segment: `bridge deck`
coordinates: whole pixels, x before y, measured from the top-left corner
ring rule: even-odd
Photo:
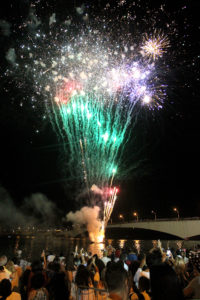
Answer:
[[[109,228],[136,228],[141,229],[152,230],[170,234],[182,238],[180,239],[185,239],[200,235],[200,219],[188,219],[172,220],[160,219],[158,220],[151,220],[132,222],[114,224],[110,224],[106,227]]]

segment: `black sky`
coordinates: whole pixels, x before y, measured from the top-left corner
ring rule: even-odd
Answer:
[[[142,116],[144,123],[140,119],[136,129],[136,143],[129,150],[137,148],[136,160],[140,162],[139,167],[126,178],[119,182],[120,192],[112,217],[116,219],[119,213],[123,213],[126,219],[132,218],[132,211],[137,210],[141,218],[152,218],[151,209],[157,212],[157,217],[174,217],[173,207],[178,207],[181,216],[186,217],[200,216],[200,192],[199,188],[200,156],[200,124],[199,120],[200,110],[200,99],[198,75],[199,65],[195,59],[195,65],[192,66],[192,58],[200,55],[200,25],[198,20],[199,16],[200,2],[192,0],[183,2],[187,5],[188,22],[190,22],[190,37],[191,47],[185,47],[185,53],[178,56],[179,67],[171,71],[171,80],[168,84],[168,96],[170,100],[162,112],[147,113]],[[72,209],[79,209],[79,205],[72,197],[74,189],[73,185],[67,177],[63,169],[63,163],[60,142],[48,121],[42,123],[38,114],[33,112],[28,102],[22,108],[18,105],[23,94],[15,85],[11,88],[5,77],[1,75],[0,126],[0,183],[10,194],[18,206],[23,202],[24,197],[36,192],[44,193],[50,199],[66,212]],[[23,0],[5,1],[6,6],[1,11],[0,19],[10,22],[14,29],[21,24],[28,14],[31,2]],[[40,1],[44,4],[48,2],[52,4],[40,11],[43,17],[55,11],[58,21],[62,22],[68,10],[73,12],[74,7],[81,5],[83,1]],[[7,37],[1,35],[1,54],[3,70],[6,69],[5,53],[13,42],[14,34]],[[166,1],[171,11],[176,11],[177,7],[185,6],[179,1]],[[191,55],[191,69],[179,63],[185,56],[189,60]],[[37,128],[41,128],[39,134],[33,133]],[[160,5],[161,1],[157,1],[154,5]]]

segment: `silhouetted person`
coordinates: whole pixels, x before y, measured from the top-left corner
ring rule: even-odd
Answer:
[[[182,300],[184,299],[182,289],[175,271],[166,263],[162,263],[164,264],[159,264],[151,266],[150,271],[151,290],[152,294],[152,300]]]
[[[128,274],[126,270],[124,268],[121,263],[113,263],[115,262],[107,264],[107,268],[106,272],[105,277],[106,284],[109,292],[109,298],[107,299],[115,299],[117,298],[119,300],[127,300],[128,298],[128,294],[129,290],[128,285]]]

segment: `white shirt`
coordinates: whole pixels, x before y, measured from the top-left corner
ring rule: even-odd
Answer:
[[[137,288],[138,287],[138,283],[140,275],[141,271],[142,273],[142,268],[139,267],[136,272],[134,276],[134,279],[133,279],[136,284]]]
[[[124,264],[124,268],[128,273],[129,268],[127,264],[125,262]]]
[[[111,262],[111,259],[107,257],[105,257],[101,258],[101,259],[105,265],[105,267],[110,260]]]
[[[135,282],[137,287],[138,287],[139,279],[142,275],[143,276],[149,279],[150,279],[150,272],[148,271],[142,271],[142,268],[138,268],[138,269],[135,274],[134,278],[134,282]]]

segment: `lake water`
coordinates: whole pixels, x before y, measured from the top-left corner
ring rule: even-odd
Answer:
[[[54,236],[50,234],[34,234],[26,235],[28,234],[10,235],[5,234],[0,236],[0,255],[4,254],[12,258],[16,250],[22,250],[23,257],[31,261],[39,258],[43,250],[59,255],[61,254],[67,257],[74,250],[77,245],[79,249],[81,248],[90,251],[94,254],[96,253],[100,256],[102,255],[102,251],[107,245],[111,245],[116,248],[116,247],[125,248],[135,246],[140,249],[146,251],[152,248],[152,240],[133,240],[129,239],[125,240],[119,239],[106,239],[104,243],[91,243],[88,238],[67,238],[63,235]],[[194,248],[198,244],[200,244],[200,241],[182,241],[182,248]],[[164,248],[171,247],[177,248],[177,240],[163,240],[162,244]]]

